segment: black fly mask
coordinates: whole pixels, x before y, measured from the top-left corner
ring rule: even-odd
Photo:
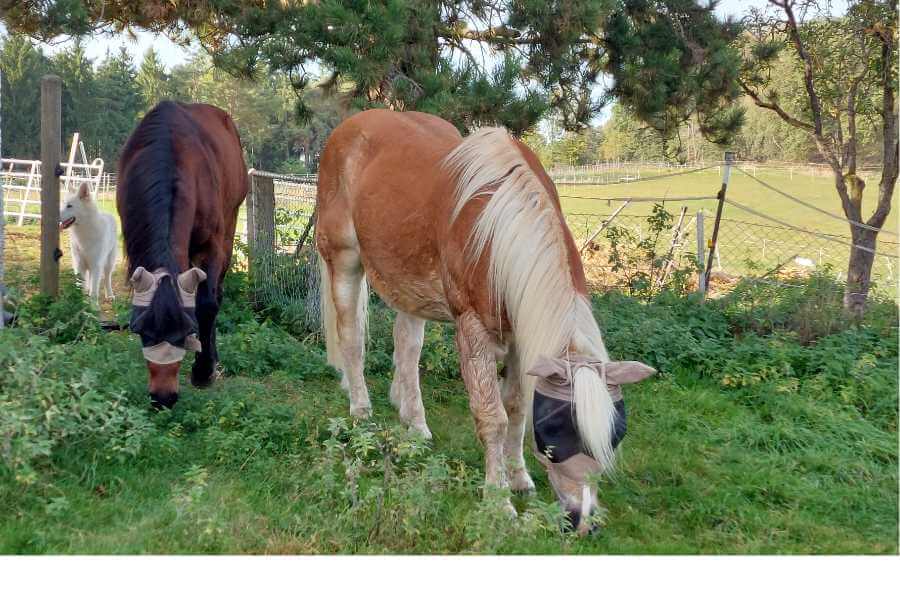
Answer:
[[[166,269],[158,269],[151,273],[142,267],[138,267],[130,278],[134,288],[130,330],[141,337],[143,355],[148,361],[158,364],[171,364],[182,360],[188,350],[196,352],[201,351],[201,345],[197,336],[198,326],[195,312],[197,287],[207,276],[201,269],[194,267],[174,277]]]

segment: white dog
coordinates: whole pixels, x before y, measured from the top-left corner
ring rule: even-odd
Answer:
[[[113,298],[112,282],[112,274],[116,264],[118,249],[117,224],[114,216],[100,211],[87,183],[82,183],[77,192],[68,196],[61,207],[59,227],[63,229],[70,228],[70,246],[75,274],[81,276],[84,282],[84,289],[88,290],[91,298],[98,303],[101,282],[105,283],[105,293],[107,298]]]

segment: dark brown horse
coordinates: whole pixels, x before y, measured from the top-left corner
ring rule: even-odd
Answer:
[[[146,115],[124,146],[118,169],[117,206],[122,225],[129,276],[134,288],[131,330],[140,335],[149,371],[149,391],[154,407],[172,407],[177,400],[179,366],[187,350],[197,351],[192,370],[192,384],[205,387],[213,381],[217,360],[215,321],[222,299],[222,283],[230,265],[239,208],[248,191],[248,178],[238,131],[229,115],[214,106],[163,101]]]

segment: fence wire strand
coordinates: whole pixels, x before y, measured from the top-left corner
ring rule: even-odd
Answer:
[[[775,187],[754,176],[735,165],[735,169],[762,186],[790,200],[827,216],[833,219],[838,220],[859,228],[882,233],[897,238],[898,234],[892,231],[872,226],[868,224],[859,222],[830,212],[794,196]]]

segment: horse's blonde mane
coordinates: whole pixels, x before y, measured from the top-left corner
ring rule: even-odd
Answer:
[[[475,222],[467,247],[473,265],[488,247],[490,252],[489,282],[493,303],[498,311],[504,306],[511,325],[520,367],[522,391],[530,413],[535,378],[526,374],[540,355],[563,356],[571,349],[578,353],[608,361],[608,353],[586,297],[575,289],[565,242],[564,224],[547,190],[507,131],[501,128],[483,128],[466,138],[445,158],[445,166],[457,177],[456,204],[451,217],[454,221],[471,198],[488,196],[488,202]],[[607,423],[610,419],[611,400],[605,386],[594,385],[589,403],[576,401],[579,425],[587,445],[603,455],[611,455]]]

